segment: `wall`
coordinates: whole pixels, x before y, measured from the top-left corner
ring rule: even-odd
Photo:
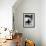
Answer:
[[[29,39],[34,40],[36,45],[37,46],[41,46],[41,34],[40,21],[41,9],[41,1],[39,0],[23,0],[21,3],[20,2],[18,6],[17,3],[13,6],[13,10],[14,18],[15,22],[14,20],[15,28],[15,30],[18,30],[18,32],[22,32],[23,34],[24,39],[27,39],[25,38]],[[35,13],[35,28],[24,28],[23,25],[23,13]],[[16,7],[16,5],[17,5],[17,6]]]
[[[41,12],[40,21],[41,29],[40,27],[41,34],[41,36],[42,40],[41,38],[42,44],[42,46],[46,46],[46,0],[42,0],[41,3]]]
[[[0,27],[6,27],[10,29],[12,29],[12,8],[13,4],[17,1],[15,0],[0,0]]]

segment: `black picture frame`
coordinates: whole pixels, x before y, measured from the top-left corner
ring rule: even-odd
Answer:
[[[26,28],[35,28],[35,13],[23,13],[23,27]],[[26,19],[27,19],[27,20],[26,21]]]

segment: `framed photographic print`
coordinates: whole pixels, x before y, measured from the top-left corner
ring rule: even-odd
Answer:
[[[26,28],[34,28],[35,26],[35,13],[23,13],[23,27]]]

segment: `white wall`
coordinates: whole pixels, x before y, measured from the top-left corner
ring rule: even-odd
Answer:
[[[12,8],[13,4],[17,1],[15,0],[0,0],[0,27],[6,27],[10,29],[12,28]]]
[[[40,21],[41,29],[40,27],[41,31],[40,29],[41,33],[41,36],[42,40],[41,38],[42,42],[42,46],[46,46],[46,0],[42,0],[41,3],[41,12]]]
[[[39,0],[23,0],[18,6],[17,3],[14,5],[13,10],[15,22],[14,21],[15,27],[15,29],[19,31],[17,32],[22,32],[23,33],[23,37],[26,38],[30,39],[35,41],[36,46],[41,46],[41,35],[40,22],[41,10],[41,1]],[[35,28],[24,28],[23,25],[23,13],[35,13]],[[16,6],[17,4],[17,8]]]

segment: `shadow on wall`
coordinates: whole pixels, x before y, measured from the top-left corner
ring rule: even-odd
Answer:
[[[40,22],[39,23],[40,19],[40,0],[23,0],[22,2],[20,1],[22,0],[18,1],[22,3],[17,4],[19,3],[17,1],[16,4],[15,3],[13,7],[14,19],[15,29],[19,30],[18,31],[18,32],[22,32],[23,34],[24,39],[27,39],[25,38],[29,39],[34,40],[34,41],[36,45],[37,46],[41,46],[41,42],[40,33],[40,26],[39,28]],[[23,13],[35,13],[35,28],[24,28],[23,25]],[[38,32],[38,36],[37,34]],[[28,33],[28,37],[27,35]]]

